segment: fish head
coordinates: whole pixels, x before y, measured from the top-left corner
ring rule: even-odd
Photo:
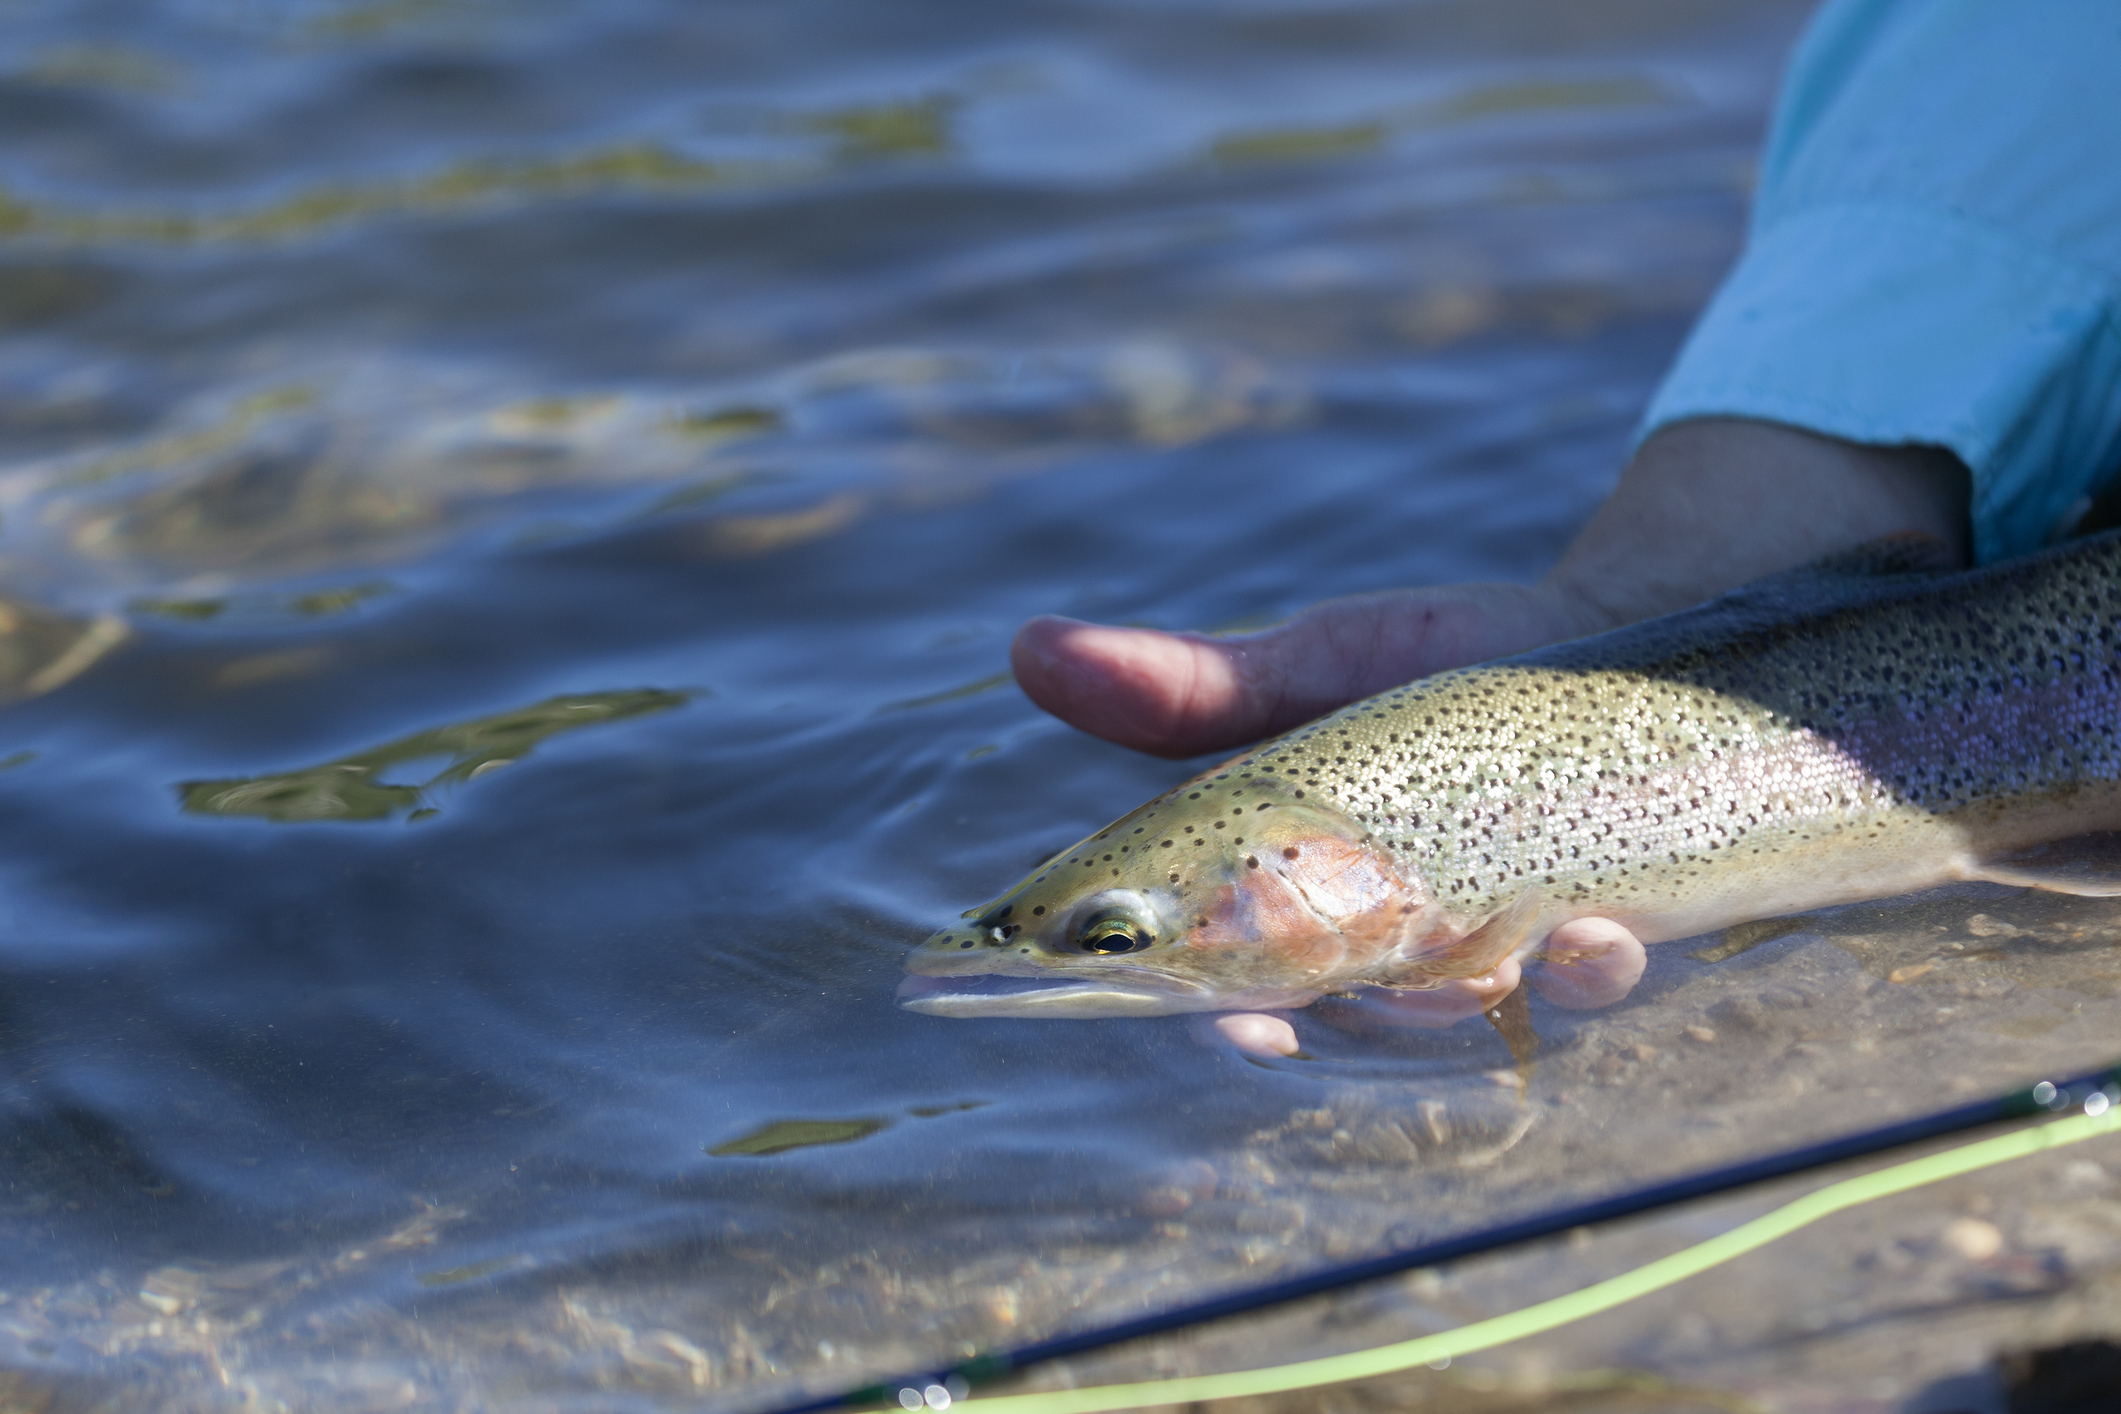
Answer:
[[[1054,857],[1022,883],[914,948],[898,998],[908,1009],[943,1016],[1097,1017],[1300,1006],[1351,983],[1379,956],[1424,925],[1433,907],[1350,818],[1304,797],[1295,783],[1243,770],[1240,762],[1181,786]]]

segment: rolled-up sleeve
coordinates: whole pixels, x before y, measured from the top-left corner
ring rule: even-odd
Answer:
[[[2089,494],[2121,474],[2121,3],[2105,0],[1829,0],[1793,56],[1765,153],[1747,245],[1654,398],[1641,431],[1709,415],[1761,418],[1868,444],[1941,444],[1973,470],[1976,555],[1985,562],[2038,548]]]

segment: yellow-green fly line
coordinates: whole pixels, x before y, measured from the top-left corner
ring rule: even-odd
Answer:
[[[2121,1106],[2110,1106],[1902,1162],[1825,1186],[1720,1235],[1572,1293],[1445,1332],[1360,1351],[1253,1370],[1056,1391],[990,1396],[972,1395],[955,1403],[983,1414],[1099,1414],[1151,1406],[1282,1393],[1400,1372],[1505,1345],[1600,1314],[1708,1271],[1832,1215],[1879,1200],[2007,1162],[2121,1131]]]

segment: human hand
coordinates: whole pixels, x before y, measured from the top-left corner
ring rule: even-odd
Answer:
[[[1287,730],[1352,701],[1445,669],[1509,654],[1609,626],[1548,588],[1496,583],[1399,590],[1326,601],[1275,627],[1257,633],[1227,637],[1097,625],[1051,615],[1030,620],[1016,635],[1011,660],[1018,683],[1037,705],[1083,730],[1135,749],[1172,758],[1225,750]]]

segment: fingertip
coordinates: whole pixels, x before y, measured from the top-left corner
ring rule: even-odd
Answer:
[[[1040,668],[1050,664],[1070,633],[1091,626],[1083,621],[1060,615],[1039,615],[1028,620],[1020,627],[1013,639],[1011,649],[1012,664],[1020,673],[1025,667]]]
[[[1335,1009],[1336,1023],[1358,1031],[1379,1031],[1402,1028],[1443,1029],[1477,1016],[1499,1004],[1521,983],[1521,968],[1515,959],[1505,959],[1490,976],[1474,979],[1457,979],[1438,987],[1420,990],[1369,989],[1354,1002]]]
[[[1552,1004],[1570,1009],[1592,1009],[1612,1004],[1629,995],[1646,970],[1647,954],[1643,944],[1626,927],[1606,918],[1581,918],[1562,924],[1549,937],[1531,977],[1531,985],[1540,996]]]
[[[1240,1050],[1258,1056],[1276,1058],[1295,1055],[1300,1047],[1292,1025],[1282,1017],[1261,1013],[1231,1013],[1217,1016],[1212,1027],[1223,1040]]]
[[[1024,624],[1012,645],[1011,662],[1018,684],[1035,704],[1077,728],[1134,749],[1170,757],[1190,756],[1248,740],[1239,721],[1242,694],[1230,651],[1219,643],[1155,630],[1092,624],[1058,616],[1042,616]]]
[[[1112,685],[1098,654],[1084,651],[1083,635],[1095,626],[1076,619],[1046,614],[1025,622],[1012,640],[1010,655],[1012,673],[1021,689],[1038,706],[1062,720],[1095,733],[1095,710],[1111,696]]]
[[[1485,1005],[1491,1007],[1504,999],[1520,985],[1523,977],[1523,967],[1514,955],[1504,958],[1488,977],[1474,980],[1468,984],[1469,988],[1482,998]]]

